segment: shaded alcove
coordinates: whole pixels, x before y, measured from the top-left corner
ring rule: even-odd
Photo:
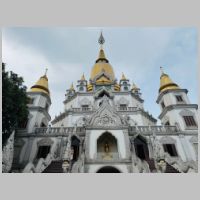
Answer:
[[[96,173],[121,173],[119,170],[114,167],[110,166],[105,166],[107,167],[103,167],[99,169]]]
[[[98,139],[97,142],[97,153],[104,153],[108,152],[113,153],[118,153],[117,143],[117,139],[110,133],[108,132],[103,133]]]
[[[148,146],[146,141],[143,137],[139,136],[137,136],[134,140],[134,144],[136,155],[142,160],[148,160],[149,158],[149,153]]]
[[[73,151],[73,157],[72,161],[77,161],[79,156],[79,149],[80,141],[76,136],[72,136],[71,141],[71,147]]]

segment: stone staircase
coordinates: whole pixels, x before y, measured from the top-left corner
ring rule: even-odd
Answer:
[[[155,162],[154,159],[147,159],[146,162],[148,163],[150,171],[152,172],[156,172],[156,170],[155,163],[153,162]]]
[[[181,173],[179,171],[169,164],[167,163],[166,162],[167,166],[166,164],[166,169],[165,173]]]
[[[180,172],[168,163],[166,161],[166,169],[165,173],[180,173]],[[155,165],[154,161],[155,163],[154,159],[148,159],[146,160],[149,165],[149,168],[151,172],[156,172],[157,171]]]
[[[62,161],[52,161],[51,164],[41,173],[63,173],[62,165]]]

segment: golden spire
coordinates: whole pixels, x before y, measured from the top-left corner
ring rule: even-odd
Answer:
[[[81,81],[85,81],[85,79],[84,72],[81,78]]]
[[[178,85],[172,81],[168,75],[164,73],[163,69],[164,68],[160,67],[161,72],[160,83],[159,93],[160,93],[167,90],[174,89],[180,89]]]
[[[139,91],[140,89],[140,87],[139,89],[135,83],[133,83],[132,88],[131,90],[134,91]]]
[[[123,72],[122,71],[122,75],[121,80],[127,80]]]
[[[46,94],[50,95],[50,94],[49,90],[48,85],[47,70],[46,68],[45,73],[42,77],[41,75],[40,79],[35,83],[36,84],[32,86],[30,90],[32,92],[42,92]]]
[[[102,32],[101,30],[100,36],[98,40],[98,42],[100,45],[100,49],[98,59],[97,58],[96,63],[100,60],[105,60],[107,62],[109,61],[107,60],[103,49],[103,45],[105,42],[105,40],[103,36]]]
[[[106,57],[103,49],[103,45],[105,42],[102,31],[98,40],[99,45],[100,43],[100,48],[99,55],[91,71],[91,75],[90,78],[93,82],[97,76],[99,80],[98,74],[99,75],[101,75],[103,73],[107,74],[110,81],[111,82],[113,82],[115,79],[115,75],[112,67]],[[97,83],[101,84],[100,83],[104,84],[106,82],[102,79]]]

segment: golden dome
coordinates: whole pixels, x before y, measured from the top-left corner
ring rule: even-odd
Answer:
[[[30,91],[33,92],[42,92],[48,95],[50,95],[50,93],[48,87],[48,79],[46,75],[46,73],[44,76],[40,77],[40,78],[36,83],[36,84],[31,87]]]
[[[98,74],[102,73],[103,72],[109,76],[110,80],[110,82],[114,81],[115,77],[114,72],[112,67],[109,63],[105,56],[105,54],[103,50],[104,49],[100,49],[99,55],[98,59],[97,59],[95,64],[92,69],[91,74],[91,80],[94,80]]]
[[[160,84],[159,93],[160,93],[167,90],[172,89],[180,89],[178,85],[172,81],[168,75],[163,72],[164,71],[160,71],[162,72],[160,79]],[[160,69],[162,70],[162,68]]]

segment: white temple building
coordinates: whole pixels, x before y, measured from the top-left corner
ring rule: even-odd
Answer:
[[[119,82],[115,76],[114,70],[104,52],[103,45],[105,41],[101,33],[99,40],[100,46],[99,56],[91,70],[90,80],[86,80],[83,74],[77,82],[76,86],[71,85],[65,95],[63,112],[52,120],[49,111],[51,104],[50,88],[48,86],[48,81],[47,74],[43,75],[31,88],[27,94],[30,99],[28,123],[24,129],[17,129],[15,132],[13,161],[11,169],[6,171],[17,173],[26,173],[30,172],[37,173],[181,173],[198,172],[198,114],[197,116],[198,105],[191,103],[187,95],[188,91],[179,87],[177,83],[173,82],[161,67],[160,85],[157,99],[157,103],[161,111],[159,117],[162,125],[157,125],[157,119],[144,110],[142,95],[139,87],[134,84],[130,84],[130,80],[123,74]]]

